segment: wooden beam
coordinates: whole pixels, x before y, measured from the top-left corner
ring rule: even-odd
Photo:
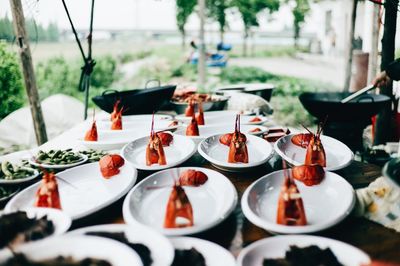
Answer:
[[[344,84],[343,91],[349,91],[350,89],[350,84],[352,73],[353,50],[354,46],[353,44],[354,38],[355,23],[356,23],[357,8],[358,0],[353,0],[352,9],[352,14],[350,24],[349,35],[348,42],[348,46],[346,62],[345,82]]]
[[[198,62],[198,85],[200,89],[205,89],[206,79],[206,64],[205,43],[204,33],[205,19],[205,0],[198,0],[199,13],[200,21],[199,43],[198,50],[199,55]]]
[[[385,2],[385,9],[384,30],[382,40],[382,42],[381,71],[385,70],[388,65],[395,59],[395,38],[396,34],[397,12],[397,8],[399,4],[399,0],[392,0],[388,2]],[[376,130],[375,135],[374,144],[383,144],[390,140],[392,136],[391,131],[392,106],[388,106],[379,113],[376,123]],[[387,86],[380,88],[380,93],[388,96],[392,98],[394,103],[392,84],[391,82]]]
[[[380,16],[381,5],[379,5],[374,3],[369,6],[373,8],[372,12],[371,29],[372,36],[371,41],[371,50],[369,55],[368,76],[368,83],[369,85],[376,76],[378,71],[378,54],[379,38],[380,20],[379,16]]]
[[[28,96],[37,143],[39,146],[47,141],[47,136],[46,129],[44,121],[37,89],[35,75],[33,66],[31,53],[29,45],[28,37],[26,31],[25,20],[21,0],[10,0],[10,2],[16,39],[19,49],[19,53],[22,65],[22,69],[25,83],[26,92]]]

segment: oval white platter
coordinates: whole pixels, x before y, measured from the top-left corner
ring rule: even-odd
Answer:
[[[247,140],[247,146],[249,159],[249,163],[228,163],[227,161],[228,159],[229,147],[220,143],[219,140],[221,134],[217,134],[209,137],[203,140],[198,146],[198,151],[201,156],[207,160],[216,167],[228,171],[244,171],[257,166],[264,164],[272,157],[273,153],[273,148],[268,142],[261,138],[252,135],[246,134]]]
[[[233,126],[229,124],[224,124],[226,125],[214,125],[206,126],[208,125],[200,126],[199,127],[199,136],[187,136],[187,137],[191,138],[197,145],[199,143],[206,138],[216,134],[221,134],[230,133],[234,132],[234,128]],[[268,131],[268,128],[263,126],[241,125],[241,132],[245,133],[246,134],[256,135],[257,136],[262,134]],[[185,136],[186,136],[186,131],[186,127],[183,127],[174,132],[174,134]],[[260,131],[256,132],[252,132],[250,131],[254,129],[259,127]]]
[[[108,131],[98,131],[98,141],[86,141],[81,138],[77,141],[83,145],[90,149],[101,150],[110,150],[121,149],[125,145],[134,139],[147,135],[142,131]]]
[[[111,130],[111,122],[109,121],[101,121],[97,122],[97,128],[99,132],[103,131],[108,132],[121,132],[126,131],[130,132],[135,131],[133,132],[138,132],[141,134],[148,134],[150,133],[151,125],[151,118],[148,120],[131,121],[123,122],[122,125],[122,130]],[[175,129],[179,127],[179,122],[178,125],[171,125],[172,121],[170,120],[160,120],[154,122],[154,130],[157,131],[167,130],[171,130]]]
[[[82,159],[74,163],[66,164],[49,164],[36,162],[33,157],[29,158],[29,164],[33,165],[34,166],[46,169],[66,169],[75,167],[80,165],[84,163],[88,160],[88,157],[86,155],[82,154],[80,154],[80,156]]]
[[[195,248],[198,252],[202,254],[205,260],[207,266],[222,266],[220,265],[229,266],[235,266],[236,264],[235,260],[232,254],[228,251],[222,247],[212,242],[197,238],[189,237],[171,237],[170,239],[175,249],[183,249],[187,250],[188,249]]]
[[[125,265],[139,266],[143,265],[138,254],[127,246],[114,240],[91,236],[57,236],[40,241],[32,242],[18,247],[13,251],[17,253],[22,253],[32,260],[37,261],[49,259],[53,259],[59,256],[70,257],[79,260],[87,258],[103,259],[115,266],[127,266]],[[0,252],[0,262],[3,262],[13,256],[10,250],[7,249]]]
[[[359,249],[343,242],[327,238],[317,236],[301,235],[290,235],[286,236],[277,236],[271,237],[254,242],[242,250],[237,259],[237,266],[259,266],[263,264],[263,260],[267,258],[269,259],[284,258],[285,256],[285,252],[290,249],[290,246],[306,247],[308,246],[315,245],[322,249],[330,248],[341,264],[348,266],[370,265],[370,259],[368,255]]]
[[[35,218],[39,219],[47,215],[47,219],[51,221],[53,223],[54,227],[54,232],[51,236],[61,235],[62,234],[66,232],[70,227],[72,222],[70,217],[64,212],[60,210],[52,208],[44,208],[30,207],[32,208],[27,208],[23,210],[27,213],[27,218]],[[2,218],[1,216],[5,214],[9,214],[11,212],[4,211],[0,213],[0,221]]]
[[[163,147],[166,159],[167,164],[165,165],[154,164],[150,166],[146,166],[146,148],[148,144],[149,140],[149,136],[139,138],[131,142],[124,146],[121,152],[122,156],[136,168],[142,170],[160,170],[165,169],[176,166],[184,162],[190,158],[196,151],[196,145],[189,137],[172,134],[173,135],[173,139],[172,143],[168,146]]]
[[[204,168],[194,167],[183,167],[164,170],[151,175],[139,183],[132,189],[124,200],[123,209],[123,216],[126,223],[131,225],[142,224],[149,226],[168,236],[190,235],[204,231],[220,223],[227,218],[234,209],[237,202],[237,193],[235,188],[231,182],[223,175],[216,171]],[[183,187],[192,205],[194,216],[194,226],[190,227],[167,229],[163,227],[165,213],[167,204],[173,183],[175,178],[179,176],[178,171],[180,173],[188,169],[192,169],[203,172],[208,176],[208,180],[204,185],[197,187]],[[158,189],[147,189],[152,187],[161,187]]]
[[[354,155],[352,151],[343,143],[331,137],[327,136],[321,135],[321,141],[323,145],[326,155],[326,170],[333,171],[341,169],[347,166],[352,162]],[[293,144],[290,139],[296,134],[291,134],[281,138],[276,142],[274,147],[276,152],[286,161],[293,165],[300,165],[304,164],[306,153],[306,149]]]
[[[32,180],[38,177],[39,176],[39,172],[35,169],[30,168],[26,167],[21,167],[27,169],[32,170],[33,173],[30,175],[23,178],[8,180],[0,178],[0,185],[3,184],[17,184],[27,182]]]
[[[151,121],[153,116],[152,114],[142,114],[138,115],[124,115],[122,116],[123,122],[142,122]],[[163,114],[154,114],[154,120],[157,121],[165,121],[173,119],[171,115]],[[110,121],[110,114],[106,114],[105,116],[99,119],[99,121]]]
[[[124,224],[107,224],[105,225],[100,225],[81,228],[68,233],[70,235],[83,235],[90,232],[108,232],[112,233],[119,232],[124,232],[128,240],[132,243],[138,243],[142,244],[146,246],[150,249],[151,253],[152,263],[153,266],[162,266],[171,265],[173,261],[174,255],[174,249],[170,241],[166,237],[152,229],[146,226],[137,225],[133,226],[128,225]]]
[[[353,209],[355,202],[355,193],[353,188],[345,179],[334,173],[330,172],[326,172],[323,180],[319,185],[311,186],[306,186],[302,182],[295,180],[297,186],[303,201],[306,216],[308,225],[302,226],[289,226],[277,224],[276,221],[279,195],[284,179],[284,170],[279,170],[266,175],[256,181],[249,186],[244,193],[241,202],[242,209],[246,218],[254,224],[264,229],[273,233],[286,234],[297,234],[317,232],[326,229],[335,225],[342,221]]]
[[[126,194],[136,181],[137,175],[137,170],[133,168],[127,161],[120,169],[120,173],[114,176],[109,179],[105,179],[101,174],[98,161],[70,169],[57,174],[58,185],[62,208],[73,220],[81,218],[91,214],[107,206],[116,201]],[[6,211],[21,210],[34,206],[35,194],[41,182],[40,181],[18,193],[14,198],[10,200],[6,206]]]

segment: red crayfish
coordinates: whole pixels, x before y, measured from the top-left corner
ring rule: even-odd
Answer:
[[[56,175],[53,173],[44,172],[42,180],[36,193],[36,199],[34,205],[36,207],[54,208],[58,209],[62,209],[61,206],[60,194],[59,193],[58,186],[56,178]]]
[[[197,171],[192,169],[188,169],[180,174],[179,179],[179,184],[182,186],[198,186],[202,185],[207,182],[208,178],[207,175],[200,171]]]
[[[93,121],[91,127],[86,133],[84,139],[86,141],[98,141],[98,135],[96,123],[94,116],[95,117],[93,114]]]
[[[174,184],[171,191],[166,208],[164,223],[164,228],[179,228],[193,226],[194,223],[193,210],[192,206],[184,190],[180,184]],[[188,221],[185,223],[177,223],[177,218],[183,218]]]
[[[114,103],[113,110],[110,116],[110,121],[113,121],[116,117],[119,112],[119,106],[121,102],[120,98],[119,100],[118,100]]]
[[[200,99],[198,102],[198,114],[196,114],[196,120],[198,125],[205,125],[204,114],[202,105],[202,101]]]
[[[158,132],[156,133],[157,135],[160,139],[163,146],[169,146],[173,140],[173,135],[167,132]]]
[[[153,114],[151,128],[150,137],[149,142],[146,148],[146,164],[147,166],[151,166],[153,164],[165,165],[167,164],[165,155],[162,142],[159,136],[154,131],[154,112]]]
[[[99,161],[100,169],[101,173],[104,178],[108,179],[113,176],[119,174],[120,170],[118,169],[123,166],[125,162],[123,158],[119,155],[115,154],[109,154],[111,155],[106,155],[102,157]]]
[[[186,136],[199,136],[199,130],[197,121],[194,114],[193,113],[192,118],[190,124],[187,126],[186,131]]]
[[[116,114],[112,121],[111,126],[111,130],[122,130],[122,113],[124,108],[122,107]]]
[[[190,117],[194,115],[195,115],[195,101],[192,96],[192,98],[189,99],[188,105],[186,109],[185,110],[185,115],[186,117]]]
[[[244,134],[243,135],[240,131],[240,116],[239,113],[236,117],[235,131],[232,135],[232,136],[229,147],[228,162],[231,163],[237,163],[239,162],[244,163],[248,163],[248,155],[247,144],[246,146],[247,139]]]

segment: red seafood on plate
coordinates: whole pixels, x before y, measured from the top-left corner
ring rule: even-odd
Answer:
[[[36,193],[36,196],[34,204],[35,207],[53,208],[58,209],[62,209],[61,204],[60,196],[59,192],[58,187],[56,176],[53,172],[48,172],[44,171],[42,180]]]
[[[163,146],[168,146],[172,143],[173,139],[173,135],[167,132],[158,132],[156,133],[157,135],[160,139]]]
[[[124,108],[122,107],[117,113],[113,119],[111,125],[111,130],[122,130],[122,116],[123,110]]]
[[[271,142],[275,142],[282,137],[286,136],[286,135],[290,134],[290,130],[288,128],[276,127],[274,128],[270,128],[267,133],[263,135],[263,137],[266,141]]]
[[[195,115],[195,101],[192,97],[189,101],[187,108],[185,110],[185,115],[186,117],[190,117]]]
[[[121,102],[121,100],[117,100],[114,104],[112,113],[110,115],[110,121],[112,121],[117,117],[117,113],[118,115],[120,108],[119,110],[119,106]]]
[[[96,122],[93,118],[93,121],[91,127],[86,133],[84,139],[86,141],[98,141],[98,134],[97,129]]]
[[[253,123],[255,122],[259,122],[263,120],[262,119],[256,116],[257,117],[255,117],[248,121]]]
[[[167,164],[162,142],[159,136],[154,131],[154,112],[153,114],[151,128],[150,137],[149,142],[146,148],[146,166],[150,166],[154,164],[165,165]]]
[[[208,178],[207,175],[200,171],[192,170],[193,169],[188,169],[181,173],[179,177],[179,184],[182,186],[198,186],[202,185],[207,182]]]
[[[255,132],[260,132],[261,130],[261,129],[257,127],[252,129],[248,132],[257,133]]]
[[[164,222],[164,228],[180,228],[193,226],[194,223],[193,210],[192,206],[182,186],[178,183],[173,185],[167,204]],[[177,218],[182,218],[186,221],[178,223]]]
[[[108,179],[120,173],[120,172],[119,168],[123,166],[125,162],[123,158],[119,155],[115,154],[109,154],[111,155],[106,155],[102,157],[99,161],[100,170],[103,177],[107,179]]]
[[[249,159],[248,158],[248,152],[246,143],[247,141],[246,137],[242,136],[246,136],[240,132],[240,116],[239,113],[236,117],[235,131],[232,135],[232,136],[229,147],[228,159],[228,163],[248,163]]]
[[[192,118],[190,124],[187,126],[186,131],[186,136],[199,136],[199,130],[198,126],[197,121],[194,114],[193,113]]]
[[[292,166],[292,177],[304,183],[305,185],[310,186],[316,185],[322,182],[323,178],[324,178],[325,174],[324,168],[320,165],[316,164],[311,165]]]
[[[202,101],[200,99],[198,102],[198,113],[196,115],[196,120],[198,125],[205,125],[204,114],[202,105]]]

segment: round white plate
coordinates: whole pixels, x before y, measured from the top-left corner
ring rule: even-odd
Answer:
[[[105,179],[101,174],[98,161],[70,169],[57,174],[58,185],[62,208],[73,220],[81,218],[91,214],[107,206],[116,201],[126,194],[136,181],[137,175],[137,171],[127,161],[120,169],[120,173],[114,176],[109,179]],[[29,208],[34,205],[35,195],[41,181],[40,181],[22,191],[6,204],[6,210],[9,211]]]
[[[149,120],[137,121],[131,121],[123,122],[122,126],[122,130],[111,130],[111,122],[109,121],[100,121],[97,123],[97,127],[99,132],[103,131],[108,132],[120,132],[124,131],[133,132],[139,132],[139,134],[148,134],[150,133],[151,125],[151,117]],[[157,131],[167,130],[171,130],[175,129],[179,127],[179,124],[174,126],[169,125],[173,122],[170,120],[159,120],[154,122],[154,130]]]
[[[171,265],[173,261],[174,255],[174,249],[170,241],[166,237],[152,229],[146,226],[137,225],[135,226],[131,226],[124,224],[108,224],[104,225],[100,225],[81,228],[73,231],[68,234],[75,235],[83,235],[90,232],[108,232],[112,233],[119,232],[124,232],[128,240],[132,243],[137,243],[142,244],[146,246],[150,249],[151,253],[151,257],[153,261],[151,266],[162,266]]]
[[[52,208],[44,208],[30,207],[32,208],[28,208],[24,209],[24,210],[29,218],[35,218],[39,219],[47,215],[47,219],[51,221],[53,223],[54,227],[54,232],[52,236],[60,235],[66,232],[67,232],[71,225],[71,218],[64,212],[60,210]],[[0,214],[0,220],[2,215],[10,213],[9,211],[5,211],[1,213]],[[16,210],[11,211],[15,213]]]
[[[123,206],[123,216],[126,223],[134,225],[139,224],[148,225],[164,234],[169,236],[188,235],[204,231],[220,223],[232,212],[236,205],[237,201],[237,192],[233,185],[225,176],[220,173],[210,169],[195,167],[183,167],[181,168],[169,169],[155,173],[151,175],[136,185],[129,193],[125,199]],[[164,219],[166,208],[174,178],[178,178],[178,171],[180,173],[188,169],[192,169],[204,172],[208,176],[208,180],[204,185],[197,187],[189,187],[185,186],[184,189],[192,205],[194,216],[194,226],[190,227],[169,229],[163,228]],[[158,189],[146,189],[150,187],[159,187],[163,187]]]
[[[82,158],[81,160],[74,163],[68,164],[49,164],[39,163],[35,161],[32,157],[30,158],[29,159],[29,164],[33,165],[34,166],[46,169],[65,169],[72,168],[76,166],[80,165],[84,163],[88,160],[88,157],[86,155],[82,154],[80,154],[81,158]]]
[[[142,263],[137,253],[127,246],[114,240],[91,236],[59,236],[39,241],[30,243],[20,246],[13,251],[17,253],[22,253],[32,260],[40,260],[53,259],[59,256],[70,257],[78,260],[88,258],[93,258],[106,260],[114,266],[124,266],[128,265],[137,266],[142,266]],[[3,262],[12,256],[11,250],[6,249],[0,252],[0,262]]]
[[[149,140],[148,136],[139,138],[131,142],[124,147],[121,152],[122,156],[136,168],[143,170],[160,170],[165,169],[176,166],[184,162],[190,158],[196,151],[196,145],[189,137],[172,134],[173,136],[173,142],[168,146],[164,147],[163,146],[167,164],[165,165],[154,164],[150,166],[146,166],[146,148],[148,144]]]
[[[331,137],[327,136],[321,135],[321,141],[323,145],[326,155],[326,170],[333,171],[341,169],[347,166],[352,162],[354,155],[352,151],[343,143]],[[275,143],[274,147],[276,152],[286,161],[293,165],[303,165],[305,160],[306,153],[306,149],[295,145],[291,142],[291,138],[296,134],[291,134],[281,138]]]
[[[254,167],[261,165],[265,163],[272,157],[273,153],[273,148],[268,142],[261,138],[252,135],[246,134],[247,140],[247,146],[249,159],[249,163],[228,163],[227,161],[228,159],[229,147],[220,143],[218,138],[222,135],[220,134],[209,137],[205,139],[199,144],[198,149],[199,154],[211,163],[216,167],[224,170],[231,171],[243,171],[248,169]]]
[[[352,266],[369,265],[371,261],[368,255],[359,249],[343,242],[327,238],[317,236],[299,235],[290,235],[286,236],[275,236],[260,240],[253,243],[241,251],[237,259],[237,266],[258,266],[262,265],[264,259],[268,258],[272,259],[277,258],[285,258],[285,252],[290,249],[290,246],[294,245],[300,247],[306,247],[311,245],[315,245],[322,249],[330,248],[341,264],[348,266]]]
[[[151,121],[153,116],[152,114],[143,114],[139,115],[124,115],[122,116],[123,122],[144,122]],[[171,115],[163,114],[155,114],[154,117],[155,121],[171,120],[172,118],[172,116]],[[100,121],[110,121],[110,116],[109,114],[102,118],[98,120]]]
[[[29,168],[30,169],[28,170],[33,170],[33,174],[25,177],[23,178],[9,180],[1,179],[0,177],[0,184],[17,184],[27,182],[32,180],[39,176],[39,172],[35,169]],[[21,167],[27,169],[28,169],[28,167]]]
[[[119,130],[114,131],[108,130],[110,131],[98,131],[98,141],[86,141],[81,138],[77,141],[83,145],[90,149],[99,150],[110,150],[121,149],[125,145],[134,139],[147,135],[142,131],[117,131]]]
[[[238,112],[237,111],[227,110],[224,110],[220,111],[208,111],[204,112],[204,116],[205,124],[207,125],[212,123],[213,124],[218,121],[218,119],[226,118],[228,119],[232,118],[233,120],[232,124],[234,124],[234,120]],[[178,120],[183,122],[188,123],[191,121],[192,117],[188,117],[183,114],[179,114],[181,115],[176,115],[174,118]]]
[[[232,254],[228,251],[222,247],[212,242],[197,238],[187,237],[172,237],[170,239],[175,249],[188,249],[195,248],[198,252],[202,254],[205,259],[207,266],[235,266],[236,264],[235,260]]]
[[[208,125],[200,126],[199,127],[199,132],[200,136],[187,136],[187,137],[192,139],[196,144],[198,144],[203,140],[206,138],[216,134],[222,134],[234,132],[234,128],[233,126],[229,124],[224,124],[226,125],[214,125],[206,126]],[[241,132],[245,133],[246,134],[256,135],[257,136],[262,134],[268,131],[268,128],[263,126],[241,125]],[[179,135],[186,136],[186,127],[182,127],[173,133]],[[256,132],[249,132],[255,128],[258,128],[262,131]]]
[[[250,185],[244,193],[241,202],[243,212],[249,221],[262,228],[273,233],[286,234],[297,234],[317,232],[326,229],[339,223],[350,213],[354,206],[355,202],[355,192],[351,185],[343,178],[332,172],[326,172],[325,177],[319,185],[311,186],[306,186],[302,182],[295,180],[297,186],[302,197],[306,216],[308,224],[304,226],[289,226],[277,224],[276,221],[279,196],[284,179],[284,172],[281,170],[270,173],[259,179]]]
[[[270,120],[266,117],[261,115],[242,115],[240,116],[241,124],[248,125],[261,125]],[[261,119],[260,121],[256,122],[251,122],[251,120],[255,118],[256,117],[257,117]]]

